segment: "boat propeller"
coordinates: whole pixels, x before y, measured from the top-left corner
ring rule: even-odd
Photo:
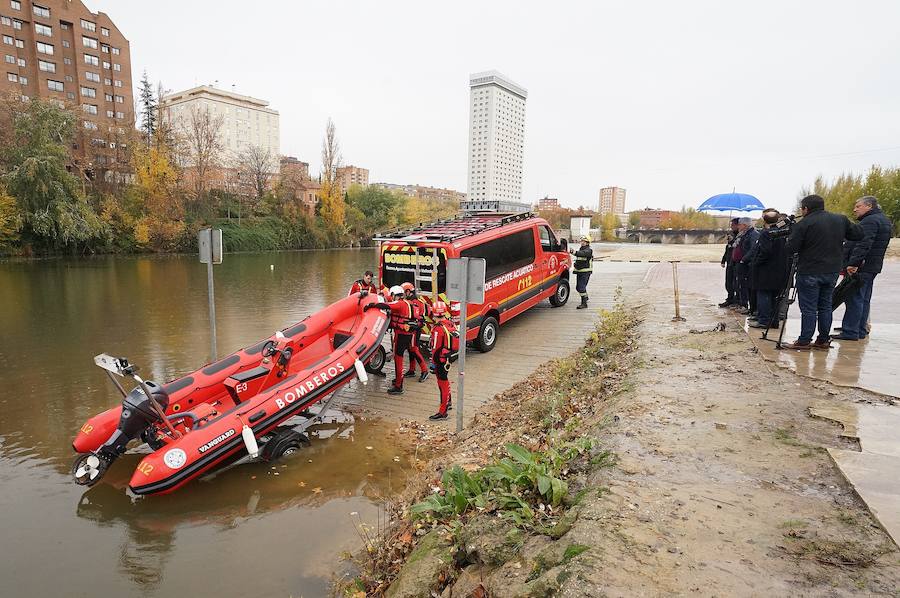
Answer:
[[[82,454],[75,459],[72,469],[72,474],[76,483],[80,485],[86,485],[90,486],[97,482],[103,475],[108,467],[108,462],[104,459],[94,454]]]

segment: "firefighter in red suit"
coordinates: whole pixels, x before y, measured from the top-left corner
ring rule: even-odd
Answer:
[[[374,285],[373,280],[374,275],[372,271],[366,271],[362,279],[355,281],[351,287],[349,293],[351,295],[358,293],[364,290],[370,293],[377,294],[379,289]]]
[[[440,395],[440,406],[438,412],[430,417],[431,420],[441,420],[448,418],[447,411],[452,408],[450,380],[448,376],[451,365],[451,358],[459,349],[459,339],[456,328],[450,319],[447,306],[444,302],[436,301],[432,307],[432,317],[434,321],[431,334],[431,351],[434,364],[434,368]]]
[[[387,304],[390,310],[391,327],[393,331],[393,347],[395,371],[395,379],[391,387],[388,391],[389,394],[402,394],[404,374],[403,359],[404,353],[409,352],[414,338],[413,334],[416,323],[415,310],[411,301],[405,299],[403,288],[395,285],[390,290],[392,301]],[[411,353],[410,358],[414,359]]]
[[[425,324],[425,318],[428,314],[428,304],[417,296],[414,285],[406,281],[400,285],[404,292],[404,298],[412,304],[414,312],[415,322],[415,326],[413,330],[413,341],[410,348],[410,360],[409,367],[404,376],[407,377],[416,377],[416,365],[418,364],[420,373],[419,382],[424,382],[428,375],[427,363],[419,347],[419,342],[421,331]]]

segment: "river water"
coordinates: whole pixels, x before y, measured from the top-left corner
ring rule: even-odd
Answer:
[[[91,358],[101,352],[124,356],[140,366],[143,377],[163,382],[209,362],[206,268],[193,255],[0,262],[0,454],[2,554],[0,561],[0,596],[172,596],[191,595],[316,596],[326,594],[333,575],[343,570],[340,552],[358,547],[358,524],[379,525],[381,499],[402,488],[409,468],[408,454],[386,424],[358,419],[323,427],[307,449],[278,463],[242,465],[208,481],[196,481],[170,495],[131,500],[125,489],[139,457],[129,454],[117,461],[99,484],[89,490],[70,481],[71,441],[86,418],[119,403],[120,397]],[[262,339],[345,295],[351,283],[375,263],[375,250],[316,251],[227,255],[215,272],[219,356]]]

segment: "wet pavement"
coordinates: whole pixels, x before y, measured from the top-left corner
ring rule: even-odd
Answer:
[[[803,351],[777,350],[774,342],[761,340],[761,330],[749,329],[750,337],[766,358],[799,374],[827,381],[840,386],[858,387],[889,396],[900,397],[900,370],[895,366],[900,352],[900,303],[894,300],[900,293],[900,263],[887,263],[884,270],[875,280],[871,316],[872,329],[870,337],[862,341],[833,341],[831,351]],[[680,263],[679,268],[679,285],[684,302],[701,300],[719,303],[725,296],[722,268],[715,264],[700,264]],[[671,266],[666,263],[655,265],[648,275],[648,281],[651,286],[672,292]],[[800,322],[799,306],[795,303],[790,309],[783,341],[790,342],[799,336]],[[839,326],[844,310],[843,306],[834,311],[834,326]],[[777,340],[779,331],[769,331],[768,337]],[[722,310],[723,316],[739,317],[728,310]]]
[[[619,288],[624,297],[642,286],[645,276],[652,263],[608,263],[594,262],[594,272],[589,283],[590,309],[577,311],[578,295],[574,292],[566,306],[554,309],[545,301],[501,326],[496,348],[487,354],[470,348],[466,356],[465,419],[469,420],[478,408],[496,394],[509,388],[533,372],[537,367],[554,358],[565,356],[582,345],[587,335],[595,327],[598,309],[613,307]],[[392,360],[385,367],[386,378],[371,377],[367,387],[355,382],[341,392],[340,402],[389,418],[412,419],[428,423],[428,416],[436,412],[439,405],[438,390],[432,374],[423,384],[412,378],[405,379],[403,395],[387,395],[394,369]],[[457,372],[455,368],[450,371],[451,387],[455,405],[457,394]],[[438,423],[455,430],[455,411],[451,411],[448,420]]]
[[[797,374],[829,382],[838,386],[866,389],[890,397],[900,397],[900,373],[896,366],[900,350],[900,304],[893,299],[900,294],[900,263],[887,263],[875,282],[872,304],[870,337],[862,341],[833,341],[829,351],[798,351],[775,348],[780,331],[772,330],[763,338],[760,329],[746,328],[751,340],[766,359]],[[810,415],[835,421],[843,426],[843,436],[859,440],[860,451],[829,448],[828,452],[835,464],[895,543],[900,546],[900,418],[900,406],[853,402],[851,397],[838,394],[835,400],[823,401],[810,408]],[[680,263],[679,268],[679,287],[682,293],[682,302],[718,302],[724,299],[723,271],[718,265]],[[672,293],[673,285],[671,264],[655,265],[646,278],[651,286]],[[795,341],[800,331],[799,305],[793,304],[783,336],[784,342]],[[844,306],[834,311],[834,326],[840,326]],[[745,320],[742,316],[723,308],[721,316]]]
[[[826,401],[822,401],[809,409],[811,415],[839,423],[843,428],[843,436],[859,440],[860,451],[853,451],[829,448],[829,454],[844,476],[867,505],[896,544],[900,546],[900,468],[900,408],[894,406]]]

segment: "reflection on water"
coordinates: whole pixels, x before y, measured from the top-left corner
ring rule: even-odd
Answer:
[[[306,448],[279,463],[241,465],[210,480],[196,481],[173,494],[134,500],[126,493],[127,483],[141,456],[128,454],[115,463],[99,485],[86,491],[70,482],[71,441],[83,420],[121,400],[91,358],[102,351],[122,355],[141,365],[143,376],[165,381],[209,361],[205,269],[194,256],[0,262],[0,375],[6,392],[0,394],[0,471],[5,486],[0,498],[0,519],[6,548],[0,567],[4,591],[17,595],[139,596],[200,594],[320,595],[339,566],[338,554],[357,545],[355,521],[375,522],[381,498],[402,487],[409,462],[392,431],[373,421],[346,421],[320,427]],[[361,271],[374,266],[374,250],[228,255],[216,271],[218,344],[222,354],[252,343],[342,297]]]

